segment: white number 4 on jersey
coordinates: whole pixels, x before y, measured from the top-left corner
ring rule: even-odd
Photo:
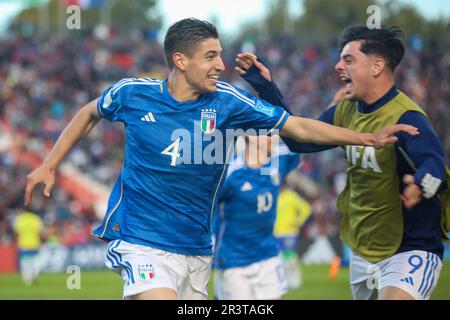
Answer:
[[[176,166],[177,157],[178,158],[180,157],[179,148],[180,139],[179,137],[176,141],[169,145],[166,149],[161,152],[164,156],[165,155],[171,156],[171,166]]]

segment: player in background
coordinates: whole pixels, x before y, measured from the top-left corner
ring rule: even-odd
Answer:
[[[379,149],[347,146],[343,147],[349,164],[346,187],[338,199],[337,206],[343,217],[341,228],[341,238],[352,250],[350,261],[350,282],[354,299],[428,299],[436,286],[442,265],[444,229],[441,218],[441,204],[437,196],[444,174],[444,156],[441,143],[425,112],[407,96],[396,88],[394,77],[395,69],[403,57],[404,49],[401,39],[402,33],[398,28],[393,27],[369,30],[366,26],[356,25],[344,30],[339,41],[340,59],[335,67],[340,79],[344,82],[344,100],[321,113],[319,121],[366,132],[372,132],[383,126],[394,124],[408,124],[418,127],[422,134],[413,137],[402,133],[397,134],[399,141],[395,144]],[[277,105],[284,105],[282,94],[271,80],[270,71],[251,54],[240,54],[237,59],[238,63],[237,69],[259,92],[261,97]],[[317,152],[337,147],[305,143],[299,143],[285,138],[286,145],[294,152]]]
[[[44,195],[49,196],[55,181],[55,172],[71,148],[102,119],[124,123],[126,137],[123,166],[109,198],[107,211],[102,224],[92,233],[108,243],[107,266],[120,274],[124,282],[124,299],[206,299],[212,258],[211,221],[219,190],[225,176],[232,145],[223,142],[228,130],[261,130],[267,134],[279,130],[281,135],[304,141],[320,143],[366,145],[378,148],[396,141],[395,132],[404,131],[418,135],[416,128],[408,126],[392,126],[375,133],[361,133],[329,125],[319,121],[290,116],[283,108],[273,106],[232,85],[218,81],[225,68],[222,58],[222,49],[216,28],[210,23],[191,18],[178,21],[168,29],[164,42],[164,56],[170,72],[167,80],[127,78],[120,81],[105,90],[101,96],[81,108],[63,131],[55,144],[40,166],[28,175],[25,193],[25,204],[30,204],[33,189],[37,184],[44,183]]]
[[[285,145],[280,145],[274,140],[280,137],[252,136],[246,136],[244,154],[237,157],[231,164],[219,198],[219,208],[214,217],[214,233],[216,241],[214,253],[214,280],[216,295],[220,300],[246,300],[279,299],[287,292],[287,286],[278,244],[273,232],[277,209],[277,201],[282,182],[289,172],[295,169],[300,161],[300,155],[291,153]]]
[[[40,267],[38,258],[41,245],[41,238],[43,231],[43,223],[41,218],[36,214],[30,211],[24,211],[16,216],[13,226],[17,239],[17,244],[19,251],[19,267],[21,276],[24,283],[28,285],[32,284],[38,276],[40,271]]]
[[[286,184],[283,184],[278,199],[277,214],[274,229],[274,234],[279,243],[283,265],[289,289],[297,289],[301,287],[303,282],[299,256],[297,251],[300,239],[300,228],[307,220],[311,215],[312,211],[312,207],[309,202],[301,197],[295,190],[288,188]]]

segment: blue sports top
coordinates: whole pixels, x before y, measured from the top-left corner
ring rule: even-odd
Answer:
[[[93,231],[94,235],[106,241],[118,239],[171,252],[190,255],[212,255],[211,232],[211,219],[219,189],[226,175],[227,165],[232,155],[233,139],[226,139],[229,129],[281,129],[289,115],[282,108],[273,106],[232,85],[222,82],[217,83],[217,92],[202,94],[198,99],[185,102],[177,102],[170,94],[167,88],[167,80],[163,81],[147,78],[136,79],[132,78],[122,80],[105,90],[98,101],[98,114],[109,121],[118,121],[124,123],[126,139],[123,166],[109,198],[107,212],[101,225]]]
[[[278,242],[274,236],[273,231],[276,215],[278,195],[284,178],[299,165],[301,155],[290,153],[286,146],[281,146],[277,155],[278,162],[272,160],[260,168],[252,168],[248,166],[239,158],[232,162],[226,179],[220,195],[219,208],[214,217],[214,231],[216,242],[214,253],[214,267],[220,269],[246,266],[278,255],[279,249]],[[262,169],[268,169],[269,174],[262,174]]]

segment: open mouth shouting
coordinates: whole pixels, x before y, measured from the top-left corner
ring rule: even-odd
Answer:
[[[340,75],[339,77],[341,81],[343,81],[345,83],[344,90],[346,95],[352,94],[351,93],[353,87],[352,84],[352,79],[344,75]]]

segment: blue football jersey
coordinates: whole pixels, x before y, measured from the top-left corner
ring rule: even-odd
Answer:
[[[275,161],[270,162],[258,169],[246,166],[243,160],[238,158],[231,163],[229,171],[220,195],[219,207],[214,216],[214,235],[215,239],[214,260],[214,267],[220,269],[246,266],[278,255],[279,249],[278,243],[273,234],[273,229],[276,217],[277,202],[282,182],[287,175],[299,165],[301,155],[288,152],[286,145],[279,150],[278,165],[274,165]],[[261,174],[261,169],[270,167],[269,174]]]
[[[222,143],[230,129],[281,129],[288,117],[285,111],[256,98],[250,94],[227,83],[218,83],[216,92],[202,94],[196,101],[178,102],[172,97],[167,88],[167,80],[163,81],[148,78],[134,79],[122,80],[105,90],[98,102],[98,113],[106,120],[124,122],[126,139],[123,166],[109,198],[107,212],[101,225],[93,231],[94,235],[105,240],[121,239],[131,243],[187,255],[212,255],[211,232],[211,221],[219,189],[223,182],[232,152],[232,144]]]

